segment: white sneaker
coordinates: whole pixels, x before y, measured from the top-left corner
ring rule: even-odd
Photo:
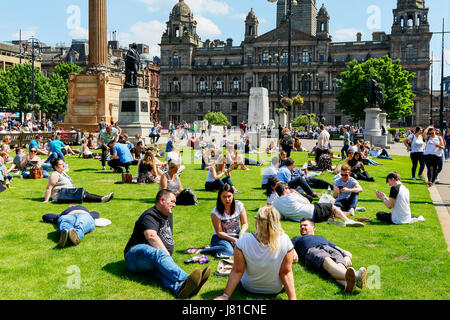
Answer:
[[[332,219],[334,218],[329,218],[327,222],[328,224],[332,225],[341,226],[345,226],[345,223],[341,221],[337,220]]]
[[[357,271],[356,276],[356,286],[362,289],[364,288],[366,284],[367,272],[366,268],[362,267]]]
[[[348,211],[351,215],[352,216],[356,215],[355,214],[355,209],[354,208],[350,208],[350,210]]]
[[[355,210],[359,212],[365,212],[366,210],[366,208],[364,207],[356,207],[356,209]]]
[[[435,180],[435,184],[440,184],[440,182],[438,178]]]
[[[348,227],[364,227],[364,224],[360,222],[352,220],[348,220],[345,222],[345,226]]]

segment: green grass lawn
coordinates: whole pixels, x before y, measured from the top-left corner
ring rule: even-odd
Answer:
[[[71,157],[67,159],[71,169],[69,173],[77,187],[83,187],[89,192],[103,195],[115,191],[114,200],[105,204],[86,204],[87,209],[99,211],[101,216],[112,220],[112,225],[97,229],[92,233],[86,235],[79,246],[68,247],[62,250],[57,248],[59,233],[55,226],[41,222],[41,216],[46,213],[60,213],[67,206],[42,203],[47,180],[23,180],[16,177],[11,184],[17,188],[0,193],[0,299],[176,299],[172,294],[146,275],[135,275],[127,272],[123,258],[123,250],[131,234],[135,222],[142,212],[153,205],[158,185],[113,184],[121,179],[120,175],[107,171],[102,171],[99,160],[87,160]],[[337,299],[347,300],[360,299],[450,299],[449,273],[449,256],[438,219],[426,186],[423,182],[405,179],[403,183],[410,189],[413,216],[423,215],[427,221],[410,225],[392,226],[374,220],[376,211],[387,210],[375,196],[376,189],[389,194],[389,187],[385,183],[386,173],[396,170],[405,178],[410,176],[410,158],[396,156],[394,161],[380,160],[385,166],[368,167],[369,173],[377,179],[376,183],[361,182],[364,189],[358,204],[367,208],[367,212],[356,215],[373,219],[363,228],[349,228],[333,226],[323,223],[317,225],[316,232],[341,247],[353,253],[354,268],[364,266],[369,269],[369,288],[351,295],[344,294],[342,288],[333,280],[310,271],[299,264],[293,265],[297,298],[306,300]],[[210,213],[215,205],[217,194],[204,191],[205,171],[200,171],[200,164],[186,164],[188,155],[183,158],[186,169],[181,176],[183,186],[193,188],[199,200],[199,206],[185,207],[175,207],[174,214],[175,261],[189,273],[200,265],[184,265],[183,261],[191,256],[182,253],[187,248],[209,244],[213,228],[210,219]],[[263,169],[252,166],[250,171],[232,171],[232,180],[242,193],[235,196],[246,206],[250,232],[255,232],[254,219],[258,208],[266,204],[266,198],[259,188]],[[195,299],[211,299],[223,292],[227,279],[212,276]],[[299,223],[282,221],[283,228],[291,238],[299,235]],[[265,299],[269,298],[248,294],[238,287],[231,299]],[[81,282],[79,289],[69,289],[74,275],[72,267],[79,271]],[[307,158],[306,153],[292,153],[298,165],[303,164]],[[211,258],[210,266],[215,270],[219,261]],[[332,175],[328,173],[320,177],[332,182]],[[287,299],[287,295],[282,293],[272,299]],[[263,156],[266,161],[266,168],[270,158]]]

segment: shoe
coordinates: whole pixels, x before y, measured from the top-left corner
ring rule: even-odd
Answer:
[[[366,208],[364,207],[356,207],[355,211],[361,212],[365,212],[366,210]]]
[[[347,220],[345,223],[345,226],[348,227],[364,227],[364,224],[360,222],[351,220]]]
[[[421,175],[419,175],[419,179],[423,181],[425,180],[423,176]]]
[[[193,297],[197,295],[204,284],[205,284],[209,277],[211,273],[211,267],[207,266],[202,272],[202,275],[200,283],[198,287],[192,293],[191,297]]]
[[[356,280],[356,286],[362,289],[364,288],[366,284],[367,272],[366,268],[362,267],[361,267],[356,274],[357,279]]]
[[[411,179],[414,181],[418,180],[414,177]]]
[[[182,285],[179,290],[177,296],[178,299],[185,299],[191,296],[194,291],[199,287],[201,281],[202,275],[202,271],[198,268],[193,271]]]
[[[440,183],[439,179],[436,179],[435,182],[435,184],[440,184]]]
[[[69,238],[74,245],[78,245],[80,242],[81,241],[75,229],[71,228],[73,229],[70,229],[69,234]]]
[[[355,209],[354,208],[350,208],[350,210],[348,211],[351,215],[352,216],[356,215],[355,214]]]
[[[114,194],[113,192],[108,195],[103,197],[102,196],[101,202],[104,203],[108,202],[113,199]]]
[[[345,280],[346,282],[344,292],[347,293],[352,293],[356,282],[356,276],[355,269],[351,267],[347,269],[345,276]]]
[[[67,242],[69,234],[69,231],[67,230],[63,230],[60,235],[60,238],[58,243],[58,247],[60,248],[64,248]]]
[[[345,223],[341,221],[332,219],[331,217],[330,219],[328,219],[327,223],[331,225],[341,226],[345,226]]]

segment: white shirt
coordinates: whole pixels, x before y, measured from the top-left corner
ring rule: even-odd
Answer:
[[[407,139],[411,142],[411,153],[422,152],[424,152],[424,146],[425,144],[422,136],[421,134],[418,138],[413,134],[414,135],[410,135]]]
[[[325,130],[323,130],[320,134],[318,140],[319,143],[318,146],[321,149],[327,149],[328,147],[330,136],[329,132]]]
[[[394,206],[391,210],[391,219],[394,224],[407,224],[411,222],[410,196],[409,190],[401,183]]]
[[[262,244],[257,240],[255,235],[251,233],[244,233],[236,243],[236,247],[240,249],[244,256],[246,264],[245,271],[241,283],[246,290],[250,292],[262,294],[277,294],[282,290],[283,286],[279,274],[282,263],[287,253],[294,249],[293,245],[287,234],[282,234],[278,239],[279,247],[277,252],[272,252],[267,245]]]
[[[312,204],[305,198],[296,193],[290,193],[290,194],[276,198],[273,203],[273,205],[279,212],[282,215],[287,219],[292,221],[299,222],[304,218],[308,218],[313,219],[314,209],[314,205]]]
[[[269,195],[271,196],[268,196],[267,200],[267,204],[273,205],[274,200],[280,197],[278,195],[276,192],[271,192],[273,193]]]
[[[426,146],[425,150],[424,155],[435,155],[440,157],[442,154],[442,149],[441,149],[437,146],[440,146],[440,138],[441,137],[437,136],[434,138],[429,137],[429,138],[426,143]]]
[[[351,146],[349,148],[350,151],[351,149],[353,152],[354,155],[357,151],[358,153],[358,147],[355,145]]]
[[[224,213],[223,217],[218,211],[216,207],[212,210],[211,216],[214,215],[221,220],[221,226],[223,231],[227,233],[227,235],[237,237],[240,232],[240,216],[241,212],[244,208],[244,205],[239,200],[235,200],[235,212],[231,215]],[[217,235],[215,229],[213,231],[213,235]]]
[[[268,179],[271,177],[275,177],[276,176],[278,172],[278,168],[272,164],[267,167],[263,173],[262,181],[261,184],[264,185],[268,183]]]

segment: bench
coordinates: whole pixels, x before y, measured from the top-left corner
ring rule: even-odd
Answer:
[[[49,141],[53,134],[52,132],[35,133],[25,132],[18,133],[4,133],[0,134],[0,141],[6,136],[10,136],[11,140],[10,146],[14,148],[17,147],[24,147],[30,143],[35,137],[37,135],[41,136],[43,142]],[[77,139],[78,133],[74,132],[67,133],[63,133],[61,139],[62,142],[68,145],[73,145],[77,143]]]

